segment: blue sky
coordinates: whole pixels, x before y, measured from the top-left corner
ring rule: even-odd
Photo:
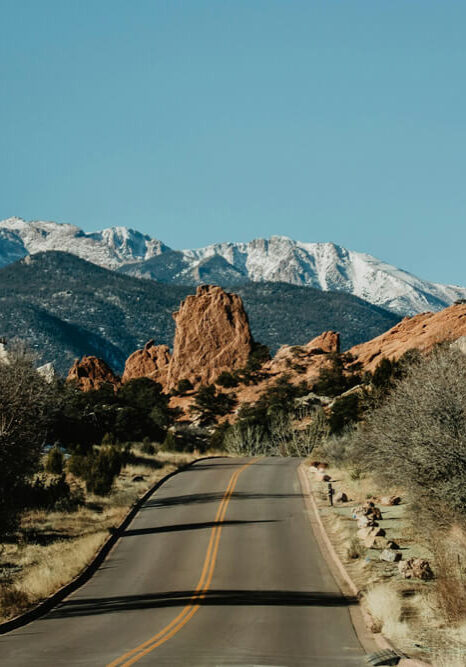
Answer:
[[[465,284],[466,212],[466,40],[466,2],[443,0],[134,0],[0,0],[0,86],[0,218],[12,216],[72,222],[89,231],[112,225],[127,225],[156,236],[172,247],[195,247],[222,240],[247,240],[281,233],[303,241],[331,241],[378,257],[433,281]]]

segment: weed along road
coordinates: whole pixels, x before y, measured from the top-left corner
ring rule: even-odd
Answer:
[[[138,663],[142,665],[206,665],[329,666],[363,665],[363,652],[351,624],[348,602],[342,597],[317,546],[305,508],[297,475],[298,459],[236,459],[220,458],[201,461],[169,479],[145,504],[97,573],[84,585],[49,614],[13,632],[0,636],[0,666],[48,666],[65,665],[126,667]]]

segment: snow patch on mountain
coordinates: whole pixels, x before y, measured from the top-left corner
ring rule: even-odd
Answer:
[[[74,225],[51,222],[27,222],[19,218],[10,218],[0,223],[0,267],[32,254],[49,250],[59,250],[71,253],[103,267],[160,282],[192,285],[207,282],[228,286],[242,284],[247,281],[260,282],[280,282],[313,287],[326,291],[343,291],[402,315],[411,315],[428,310],[438,311],[459,299],[466,299],[466,288],[423,281],[415,276],[367,254],[346,249],[333,243],[309,243],[297,242],[285,236],[273,236],[269,239],[256,239],[247,243],[216,243],[203,248],[173,251],[158,240],[126,227],[112,227],[93,233],[86,233]]]

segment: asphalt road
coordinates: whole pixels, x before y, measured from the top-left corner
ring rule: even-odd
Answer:
[[[254,461],[250,459],[214,459],[201,461],[167,481],[145,504],[110,555],[92,579],[49,614],[16,631],[0,636],[0,666],[113,665],[150,665],[309,666],[340,667],[363,664],[363,652],[351,623],[347,602],[341,595],[316,544],[306,512],[297,475],[298,460],[268,458]]]

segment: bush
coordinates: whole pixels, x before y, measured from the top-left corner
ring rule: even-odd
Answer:
[[[269,348],[265,345],[258,342],[254,342],[253,346],[246,365],[246,370],[252,372],[258,371],[271,357]]]
[[[60,475],[63,473],[64,463],[64,457],[62,452],[59,447],[55,446],[49,450],[45,466],[46,471],[52,474]]]
[[[361,376],[357,373],[352,373],[348,374],[344,369],[344,357],[337,354],[329,355],[331,365],[324,367],[320,370],[319,376],[312,389],[318,394],[333,397],[338,396],[361,382]]]
[[[346,426],[357,421],[359,417],[359,398],[355,393],[336,399],[331,409],[329,420],[330,434],[340,434]]]
[[[193,385],[189,379],[183,379],[178,382],[177,389],[176,388],[177,393],[181,395],[185,394],[193,389]]]
[[[210,437],[209,442],[209,449],[217,451],[223,451],[225,448],[225,436],[229,428],[228,422],[225,422],[217,426],[217,427]]]
[[[167,433],[164,441],[162,447],[164,451],[176,451],[177,447],[176,439],[174,433],[170,431],[167,432]]]
[[[150,455],[154,455],[156,453],[156,449],[154,445],[149,440],[145,438],[142,443],[141,450],[144,454]]]
[[[29,508],[42,508],[51,509],[55,507],[58,502],[65,502],[67,505],[71,499],[71,491],[64,475],[62,475],[57,479],[52,480],[48,485],[43,478],[39,477],[32,484],[25,487],[22,494],[24,501],[24,505]]]
[[[112,488],[114,480],[130,457],[131,451],[127,446],[122,449],[114,448],[102,448],[98,451],[93,450],[89,454],[85,455],[73,454],[68,461],[68,470],[73,474],[82,478],[86,483],[86,490],[97,495],[108,495]]]
[[[403,379],[396,384],[382,405],[373,411],[364,427],[358,432],[353,451],[353,457],[361,468],[377,472],[390,484],[403,484],[413,492],[424,506],[437,515],[437,522],[447,511],[450,521],[454,514],[466,515],[466,356],[455,349],[442,349],[433,353],[429,359],[409,366]]]
[[[232,373],[227,371],[223,371],[218,377],[215,381],[215,384],[219,385],[225,388],[230,388],[237,387],[239,383],[238,377]]]
[[[114,449],[101,449],[96,456],[92,457],[85,481],[87,490],[92,493],[103,496],[109,494],[112,488],[114,480],[121,470],[122,464],[122,456],[120,452]]]
[[[202,385],[198,390],[195,396],[195,400],[191,410],[200,413],[202,421],[207,424],[215,422],[217,416],[223,416],[231,412],[237,403],[236,395],[232,394],[227,395],[221,392],[217,392],[215,385],[210,385]]]

